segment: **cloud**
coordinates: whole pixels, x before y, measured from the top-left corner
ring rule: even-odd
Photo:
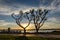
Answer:
[[[7,22],[4,20],[0,20],[0,26],[4,26],[11,25],[17,25],[13,22]]]
[[[10,26],[11,27],[11,25],[15,24],[14,25],[18,25],[14,23],[16,21],[10,16],[14,12],[15,14],[18,14],[20,10],[23,10],[24,12],[29,11],[30,9],[34,8],[34,9],[38,9],[38,8],[47,9],[50,10],[48,14],[48,20],[46,22],[44,26],[44,27],[41,28],[46,28],[45,26],[49,26],[47,28],[50,28],[51,25],[51,28],[55,28],[56,27],[56,28],[60,28],[59,26],[60,26],[59,24],[60,24],[59,20],[60,21],[60,0],[30,0],[30,1],[29,0],[25,0],[23,1],[23,0],[0,0],[0,19],[2,19],[0,20],[0,26]],[[54,27],[54,26],[56,26]],[[56,25],[55,25],[56,24]]]
[[[56,22],[58,20],[54,17],[50,18],[49,17],[48,21]]]
[[[32,8],[36,8],[38,7],[29,6],[20,4],[16,4],[8,6],[9,5],[4,5],[0,4],[0,15],[10,15],[14,12],[16,14],[18,14],[20,10],[23,10],[24,12],[27,11]]]
[[[43,29],[60,29],[60,24],[59,23],[51,22],[45,22],[45,24],[40,28]]]
[[[10,0],[0,0],[0,6],[8,8],[6,7],[12,7],[13,8],[12,11],[14,8],[18,8],[26,6],[30,6],[34,7],[38,6],[39,4],[39,0],[29,0],[31,1],[27,0],[12,0],[14,1]],[[36,6],[32,6],[32,5],[36,5]]]
[[[16,28],[20,29],[22,27],[19,26],[14,22],[7,22],[4,20],[0,20],[0,28],[3,28],[1,29],[5,28],[4,29],[10,27],[10,28],[14,29],[18,29]],[[27,24],[28,23],[26,23],[21,23],[21,26],[22,24],[24,28]],[[35,28],[31,26],[33,26],[33,24],[30,24],[29,27],[26,28],[30,29],[31,27],[33,28]],[[23,24],[24,24],[25,25],[23,25]]]
[[[59,23],[60,19],[60,0],[51,0],[51,3],[50,0],[45,0],[44,2],[44,0],[42,2],[42,3],[39,8],[51,10],[50,11],[48,14],[48,20],[52,21],[53,22],[58,21]],[[49,5],[46,4],[48,4],[46,1],[48,1],[48,3],[49,1]],[[46,3],[45,4],[45,5],[42,4]],[[55,21],[55,19],[56,19],[56,20]]]
[[[10,28],[8,27],[15,29],[13,28],[17,29],[21,29],[20,28],[16,23],[12,22],[7,22],[4,20],[0,20],[0,29],[5,29]]]
[[[60,23],[60,21],[55,17],[51,17],[49,18],[48,18],[47,22],[58,23]]]
[[[42,2],[40,6],[38,7],[44,9],[48,9],[52,11],[56,11],[60,9],[60,0],[44,0],[46,1],[42,0],[41,0]],[[48,6],[46,5],[42,5],[45,3],[48,4],[49,2],[49,5]],[[47,2],[48,2],[48,3],[47,3]]]

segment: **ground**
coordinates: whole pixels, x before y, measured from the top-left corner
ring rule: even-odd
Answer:
[[[15,36],[18,34],[10,34],[12,35],[8,34],[3,34],[1,35],[0,33],[0,40],[60,40],[60,38],[50,37],[47,36],[49,35],[44,35],[48,37],[42,37],[37,35],[35,36]],[[41,35],[41,34],[40,33],[40,35]]]

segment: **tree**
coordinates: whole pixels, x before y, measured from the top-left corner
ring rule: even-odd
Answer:
[[[46,15],[48,12],[47,8],[46,10],[45,8],[43,12],[41,9],[37,9],[37,11],[33,9],[31,11],[30,9],[31,17],[31,18],[34,24],[36,29],[36,32],[37,34],[40,28],[40,26],[41,28],[46,20],[47,20]]]
[[[30,25],[31,19],[29,17],[29,13],[27,12],[23,13],[23,11],[21,11],[20,10],[19,15],[18,14],[16,18],[13,12],[11,15],[16,21],[17,25],[18,25],[22,28],[24,29],[24,35],[26,32],[26,28]],[[28,26],[23,27],[25,26],[21,25],[21,22],[24,18],[28,20],[29,21],[27,25]]]

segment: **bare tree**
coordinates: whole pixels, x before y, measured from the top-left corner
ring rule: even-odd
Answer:
[[[33,8],[31,11],[30,9],[31,17],[31,18],[34,24],[36,29],[36,32],[37,34],[40,28],[40,26],[41,28],[46,20],[47,20],[46,15],[48,12],[49,11],[45,9],[43,12],[41,9],[37,9],[37,10],[36,12]]]
[[[26,33],[26,29],[30,24],[31,20],[28,15],[30,14],[27,12],[23,13],[23,11],[20,11],[19,15],[17,16],[19,17],[15,17],[14,13],[11,14],[11,15],[16,21],[17,25],[18,25],[22,28],[24,29],[24,35]],[[21,20],[22,22],[23,18],[25,18],[29,21],[27,25],[28,26],[23,27],[25,26],[21,25]],[[26,20],[25,19],[25,21],[26,21]]]

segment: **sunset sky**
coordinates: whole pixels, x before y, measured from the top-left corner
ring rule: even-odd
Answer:
[[[15,22],[15,21],[11,16],[12,13],[18,14],[20,10],[23,10],[23,12],[30,10],[32,8],[36,9],[41,8],[42,9],[46,9],[50,10],[48,14],[47,13],[48,18],[47,16],[47,20],[44,25],[44,26],[41,27],[41,29],[47,29],[45,28],[50,29],[56,28],[54,29],[59,28],[60,28],[60,0],[0,0],[0,29],[7,28],[9,27],[13,29],[14,28],[20,29],[20,28]],[[32,22],[29,27],[26,28],[34,28],[34,26]],[[27,21],[25,20],[23,21],[26,21],[26,22],[22,23],[24,26],[25,26],[27,22]]]

